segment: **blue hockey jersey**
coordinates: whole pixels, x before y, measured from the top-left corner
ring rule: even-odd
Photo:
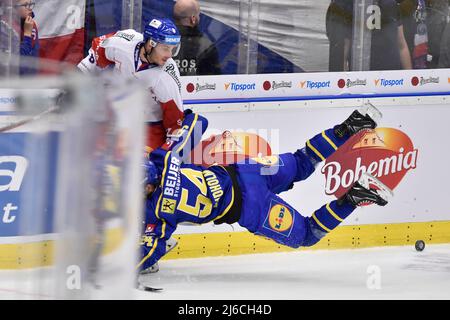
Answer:
[[[145,203],[145,224],[140,245],[141,251],[141,260],[137,266],[138,270],[145,270],[159,260],[166,252],[166,242],[175,230],[178,224],[184,222],[196,224],[204,224],[221,218],[228,213],[234,203],[234,193],[232,180],[224,167],[217,165],[207,167],[182,163],[187,157],[186,147],[191,150],[198,141],[194,141],[193,127],[202,127],[202,133],[206,130],[205,119],[196,115],[190,114],[183,122],[182,132],[175,143],[172,140],[170,148],[159,148],[151,153],[151,159],[161,172],[161,183]],[[202,125],[198,124],[203,120]]]

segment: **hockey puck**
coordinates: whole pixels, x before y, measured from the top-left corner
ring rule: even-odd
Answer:
[[[422,240],[417,240],[415,244],[415,249],[418,251],[423,251],[425,247],[425,242]]]

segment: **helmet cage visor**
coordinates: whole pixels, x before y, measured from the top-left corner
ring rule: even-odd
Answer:
[[[180,37],[178,37],[178,41],[167,42],[165,41],[156,41],[152,39],[149,39],[150,43],[150,45],[154,48],[156,48],[158,44],[161,44],[160,49],[163,50],[170,50],[173,57],[178,55],[179,52],[181,47],[180,40],[179,42]]]

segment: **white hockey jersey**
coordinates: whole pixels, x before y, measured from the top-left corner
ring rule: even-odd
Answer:
[[[151,142],[147,143],[152,149],[160,146],[165,142],[166,134],[180,127],[183,118],[180,74],[177,66],[173,59],[169,59],[164,66],[159,66],[155,64],[151,64],[143,63],[140,58],[139,53],[143,43],[143,35],[132,29],[129,29],[95,38],[89,51],[89,55],[78,64],[78,68],[85,73],[93,73],[112,68],[113,78],[117,75],[119,77],[136,78],[148,88],[151,96],[148,100],[148,105],[145,106],[144,120],[149,124],[149,133]]]

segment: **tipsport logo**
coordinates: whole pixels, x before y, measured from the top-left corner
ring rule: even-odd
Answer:
[[[408,135],[401,131],[393,128],[376,128],[378,129],[364,131],[357,134],[351,138],[332,155],[326,161],[321,171],[325,176],[325,190],[327,195],[333,195],[338,198],[344,194],[361,176],[365,171],[376,177],[391,189],[395,189],[409,171],[413,170],[417,167],[418,152]]]
[[[374,82],[375,86],[388,87],[392,87],[403,86],[404,84],[404,79],[375,79]]]
[[[299,87],[303,89],[309,89],[313,90],[315,89],[330,88],[331,86],[331,81],[316,81],[304,80],[306,81],[302,81],[299,83]]]
[[[252,91],[256,90],[256,83],[226,83],[225,82],[224,87],[226,91],[230,90],[236,92],[243,91],[241,92],[248,91]]]

